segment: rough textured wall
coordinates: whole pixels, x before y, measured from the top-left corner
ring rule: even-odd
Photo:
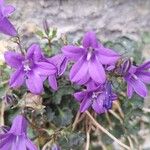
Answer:
[[[14,20],[16,24],[22,28],[28,27],[32,28],[34,25],[38,26],[42,26],[42,19],[47,18],[51,26],[57,27],[62,32],[69,32],[75,34],[81,34],[81,32],[91,29],[94,30],[101,35],[101,38],[113,38],[121,34],[126,35],[130,35],[136,38],[139,36],[140,32],[146,30],[150,30],[150,0],[31,0],[33,1],[27,0],[8,0],[16,6],[17,10],[15,14]]]
[[[77,35],[73,38],[79,38],[83,32],[88,30],[92,30],[96,31],[99,36],[101,40],[109,39],[113,39],[121,35],[126,35],[136,40],[140,40],[141,34],[145,31],[150,31],[150,0],[30,0],[7,0],[7,2],[12,4],[16,7],[16,11],[13,15],[12,20],[15,25],[25,34],[28,42],[37,41],[33,33],[38,27],[42,27],[42,20],[46,18],[52,27],[57,27],[60,34],[62,33],[69,32],[71,36]],[[146,46],[146,54],[144,55],[150,54],[147,49],[149,49],[150,46]],[[3,42],[6,46],[8,44]]]

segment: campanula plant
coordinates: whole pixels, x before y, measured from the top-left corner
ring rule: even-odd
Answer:
[[[1,75],[0,80],[0,90],[2,87],[0,106],[1,106],[0,113],[0,150],[74,150],[114,149],[115,145],[113,141],[119,145],[116,149],[139,149],[141,140],[139,133],[139,128],[150,124],[142,118],[150,119],[148,115],[149,109],[143,107],[144,98],[148,96],[148,86],[150,83],[150,61],[146,61],[141,64],[134,58],[135,52],[139,53],[137,47],[133,55],[129,56],[125,55],[131,50],[126,51],[127,49],[123,43],[131,44],[129,38],[122,37],[122,41],[115,40],[109,45],[105,42],[100,42],[95,32],[91,30],[84,33],[81,40],[75,43],[70,41],[66,34],[57,38],[57,30],[50,28],[47,19],[43,21],[43,29],[35,33],[38,37],[40,42],[25,46],[21,44],[22,37],[20,33],[16,31],[17,27],[14,27],[8,17],[16,10],[13,6],[5,4],[4,0],[0,0],[0,32],[9,36],[18,44],[18,49],[8,50],[4,53],[5,63],[0,68]],[[126,52],[122,52],[115,46],[120,44]],[[43,44],[43,40],[47,40],[47,42]],[[8,129],[3,131],[6,127]]]

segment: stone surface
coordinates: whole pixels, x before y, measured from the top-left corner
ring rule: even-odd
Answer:
[[[140,36],[141,32],[150,30],[150,0],[81,0],[83,1],[77,0],[31,0],[33,1],[25,0],[10,0],[7,2],[10,2],[16,6],[16,11],[14,15],[13,22],[20,28],[25,31],[30,32],[34,31],[35,27],[42,26],[42,20],[46,18],[49,22],[52,27],[58,27],[59,33],[63,33],[68,32],[73,35],[81,36],[83,32],[89,30],[93,30],[97,32],[102,39],[113,38],[120,35],[128,35],[136,39]]]

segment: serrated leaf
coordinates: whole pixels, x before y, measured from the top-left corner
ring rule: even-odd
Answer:
[[[72,120],[73,116],[72,111],[68,108],[67,108],[63,110],[59,109],[59,114],[58,115],[54,117],[53,121],[57,126],[62,127],[70,124]]]
[[[66,150],[70,150],[71,149],[76,150],[80,147],[81,147],[84,142],[85,139],[85,135],[83,133],[79,132],[78,133],[74,133],[64,136],[66,137],[61,137],[59,140],[59,144],[61,145],[62,149]]]

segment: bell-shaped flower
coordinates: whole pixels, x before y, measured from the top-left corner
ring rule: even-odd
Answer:
[[[9,131],[5,133],[1,134],[0,135],[0,150],[37,150],[37,148],[27,136],[27,120],[21,115],[17,115],[14,119],[11,127]]]
[[[16,36],[17,34],[16,30],[13,25],[12,25],[8,19],[8,18],[15,10],[15,8],[14,7],[10,5],[6,5],[4,4],[4,0],[0,0],[0,32],[4,33],[4,34],[12,36]]]
[[[52,57],[47,59],[50,63],[52,63],[56,66],[57,70],[58,71],[54,74],[49,75],[48,79],[49,85],[53,88],[51,89],[56,90],[58,89],[57,80],[56,81],[57,77],[58,77],[62,75],[65,71],[67,67],[68,61],[68,59],[62,54],[58,54]]]
[[[46,78],[44,77],[47,77],[52,74],[55,74],[57,70],[56,71],[56,67],[53,64],[49,62],[45,62],[39,45],[37,44],[32,44],[28,49],[26,55],[27,56],[22,55],[22,54],[11,51],[6,52],[5,55],[5,60],[8,65],[16,70],[11,76],[10,78],[10,82],[9,83],[12,88],[17,88],[21,86],[25,82],[28,88],[31,93],[38,94],[42,93],[43,89],[43,82]]]
[[[82,46],[78,47],[80,46],[69,45],[62,47],[62,51],[68,59],[75,61],[75,63],[72,67],[70,73],[70,77],[71,81],[77,83],[81,84],[85,84],[91,77],[95,82],[100,83],[104,83],[106,79],[106,76],[105,71],[103,65],[108,65],[114,64],[119,58],[121,56],[114,51],[108,48],[106,48],[101,44],[98,41],[94,32],[87,32],[83,38],[82,42]]]
[[[117,98],[116,94],[112,92],[111,82],[107,82],[102,86],[98,86],[97,88],[91,89],[90,88],[84,91],[75,93],[74,96],[76,100],[80,103],[80,112],[85,112],[88,108],[92,107],[95,112],[99,114],[103,113],[110,109],[111,109],[113,101],[117,99]]]
[[[139,66],[136,66],[132,65],[129,70],[128,73],[125,74],[124,78],[127,83],[127,95],[130,99],[131,98],[134,92],[134,91],[139,95],[142,97],[146,97],[148,93],[148,92],[147,88],[145,84],[150,84],[150,61],[148,62],[147,62]]]

